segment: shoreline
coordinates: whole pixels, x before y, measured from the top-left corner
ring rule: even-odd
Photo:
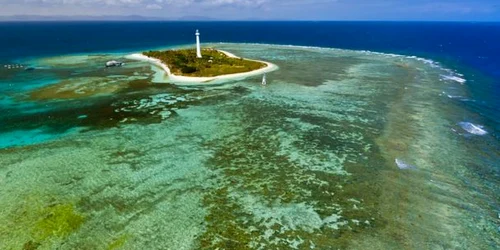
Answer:
[[[163,76],[163,81],[161,82],[166,82],[178,85],[212,85],[224,83],[224,82],[234,80],[242,80],[249,77],[266,73],[274,71],[280,68],[276,65],[269,62],[244,58],[243,59],[262,63],[266,65],[266,67],[251,71],[247,72],[231,74],[209,77],[196,77],[184,76],[176,75],[171,72],[170,68],[159,59],[147,56],[143,54],[139,53],[136,53],[125,56],[126,60],[127,59],[147,62],[161,68],[167,76]],[[231,58],[241,58],[231,53],[223,50],[222,50],[216,49]]]

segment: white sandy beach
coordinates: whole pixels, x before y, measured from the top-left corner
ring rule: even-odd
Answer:
[[[266,64],[266,67],[256,70],[248,72],[232,74],[210,77],[193,77],[181,76],[172,74],[170,70],[167,65],[161,62],[161,60],[155,58],[149,57],[139,53],[128,55],[125,58],[132,60],[145,61],[150,63],[162,69],[166,74],[166,78],[164,74],[160,81],[162,82],[166,82],[178,85],[200,85],[201,82],[204,85],[208,85],[219,84],[223,83],[227,81],[237,80],[241,80],[251,76],[259,75],[277,70],[280,68],[276,65],[268,62],[243,58],[247,60],[259,62]],[[227,55],[228,57],[239,58],[239,57],[229,52],[221,50],[217,50]]]

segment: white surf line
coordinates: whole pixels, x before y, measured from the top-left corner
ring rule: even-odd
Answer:
[[[242,80],[251,76],[259,75],[277,70],[280,68],[278,66],[269,62],[244,58],[243,59],[251,61],[259,62],[267,65],[263,68],[248,72],[231,74],[217,76],[211,77],[195,77],[181,76],[173,74],[167,65],[162,62],[158,59],[146,56],[146,55],[135,53],[124,57],[128,59],[148,62],[161,68],[164,70],[168,77],[168,82],[178,85],[210,85],[223,83],[227,80]],[[229,52],[221,50],[217,50],[232,58],[241,58]]]

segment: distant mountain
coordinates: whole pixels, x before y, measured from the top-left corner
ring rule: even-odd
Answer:
[[[184,21],[216,21],[217,19],[212,18],[204,16],[184,16],[177,19],[175,20]]]
[[[11,21],[76,21],[225,21],[221,19],[217,19],[205,16],[184,16],[177,18],[173,18],[151,17],[135,15],[119,16],[118,15],[94,16],[87,15],[73,16],[58,15],[54,16],[32,15],[15,15],[11,16],[0,16],[0,22]],[[249,19],[244,21],[257,20],[255,19]]]
[[[146,17],[137,15],[119,16],[88,16],[84,15],[78,16],[62,16],[64,15],[56,16],[29,15],[15,15],[11,16],[0,16],[0,21],[149,21],[172,20],[170,19],[161,18],[157,17]]]

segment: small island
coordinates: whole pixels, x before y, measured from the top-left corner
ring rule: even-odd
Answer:
[[[132,60],[146,61],[162,69],[167,74],[155,75],[155,82],[164,82],[185,85],[196,85],[200,83],[209,84],[217,84],[222,83],[228,80],[239,80],[244,79],[250,76],[261,75],[279,69],[276,65],[268,62],[242,58],[226,51],[209,48],[201,49],[200,40],[200,33],[196,29],[196,48],[159,51],[150,51],[129,55],[125,58]],[[265,82],[265,76],[262,81]]]
[[[143,52],[144,55],[150,58],[154,58],[159,60],[169,68],[171,73],[175,75],[193,77],[212,77],[231,74],[244,73],[264,68],[268,65],[262,62],[235,57],[230,54],[214,49],[209,48],[202,50],[203,58],[197,58],[196,51],[195,49],[172,50]]]

